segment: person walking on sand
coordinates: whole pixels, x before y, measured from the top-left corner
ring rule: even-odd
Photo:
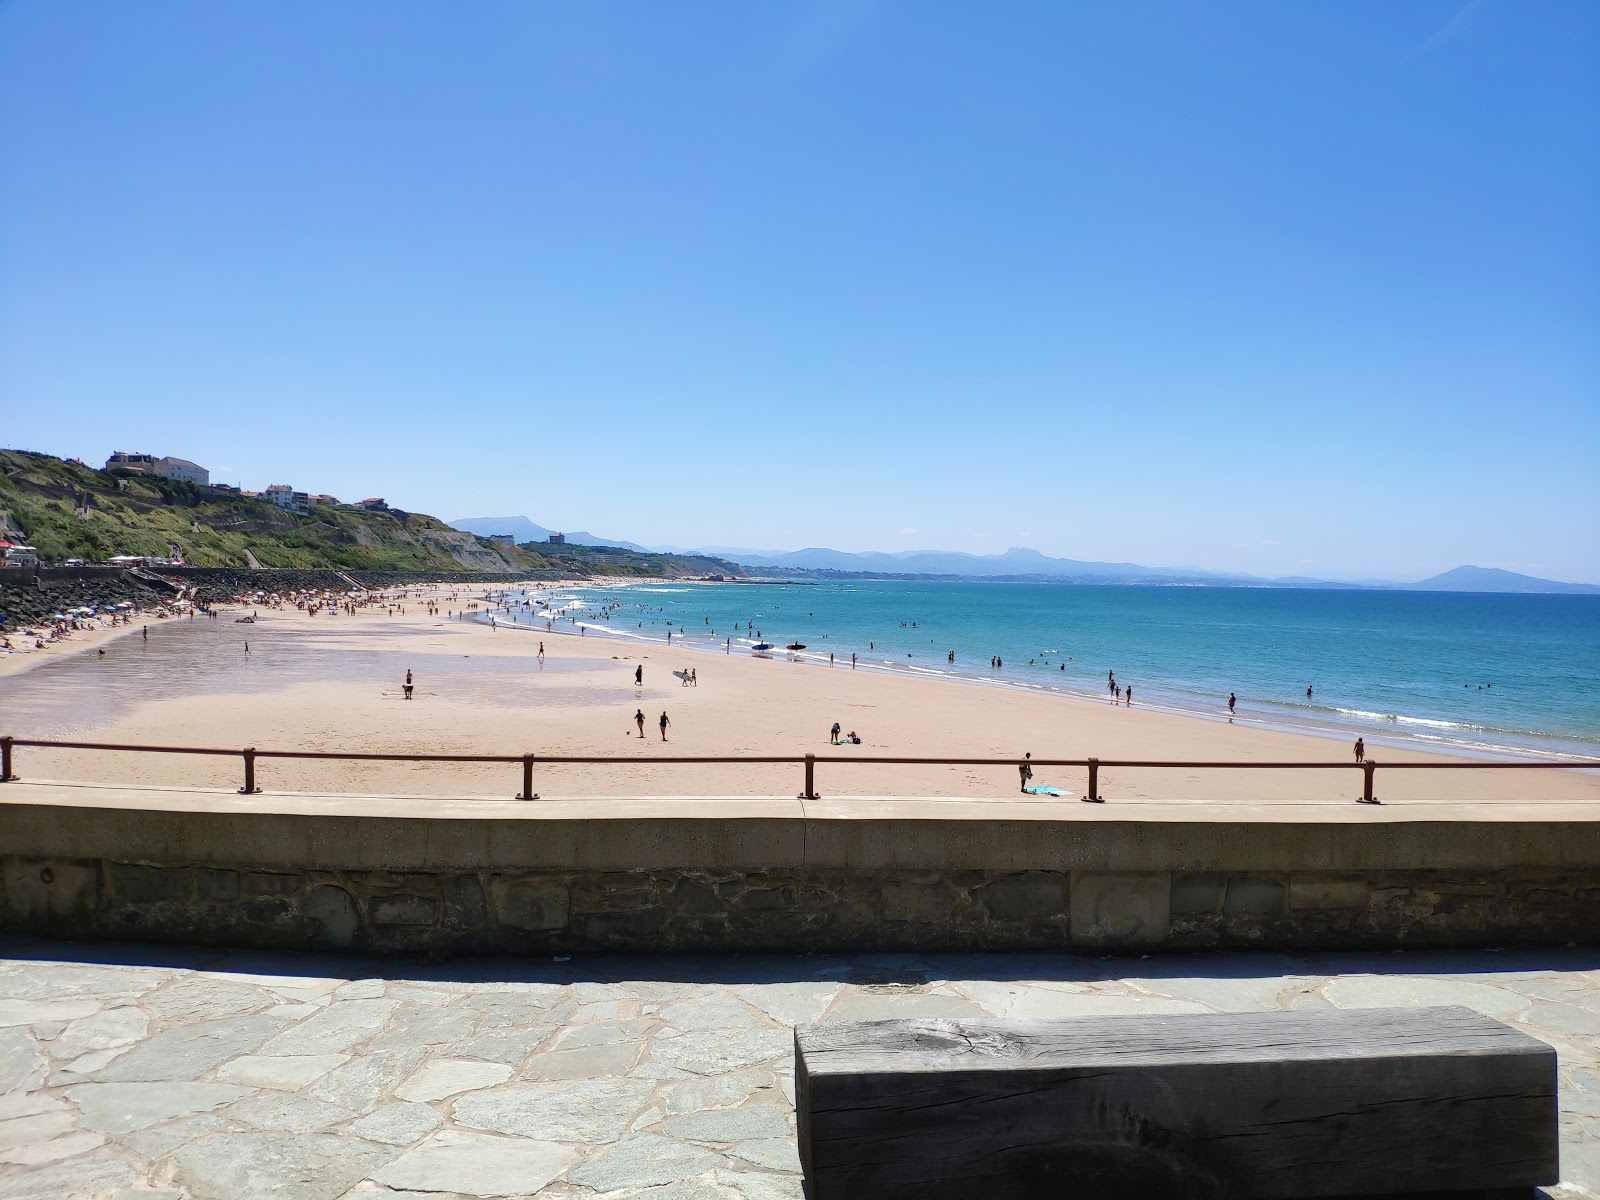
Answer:
[[[667,730],[671,723],[666,712],[667,711],[663,711],[658,722],[662,742],[667,742]]]
[[[1026,752],[1024,760],[1019,765],[1020,791],[1026,794],[1029,782],[1033,776],[1033,771],[1031,765],[1031,752]]]
[[[637,666],[636,665],[635,678],[635,686],[642,686],[642,677],[643,673],[642,664]]]
[[[413,696],[413,676],[412,671],[408,669],[405,676],[405,680],[403,686],[404,698],[409,701]]]
[[[698,687],[697,668],[691,668],[689,674],[689,682],[692,687]]]
[[[1363,763],[1365,756],[1364,738],[1358,737],[1353,746],[1354,758],[1357,763]]]
[[[1228,710],[1230,714],[1230,718],[1234,715],[1236,702],[1236,696],[1231,691],[1227,703]]]
[[[646,719],[641,709],[636,710],[634,719],[638,729],[638,735],[640,739],[644,738],[644,728]]]
[[[540,641],[537,656],[540,662],[542,663],[545,657],[544,643]]]
[[[852,670],[856,669],[857,659],[857,655],[854,653],[852,653],[851,658]]]
[[[830,733],[830,743],[834,745],[838,745],[841,726],[839,722],[835,721],[832,725]]]

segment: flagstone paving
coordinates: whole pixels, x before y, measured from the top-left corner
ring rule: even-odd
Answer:
[[[432,967],[393,961],[130,946],[92,947],[17,939],[0,942],[0,1194],[11,1200],[441,1200],[503,1197],[794,1200],[802,1195],[794,1135],[791,1025],[799,1021],[917,1016],[1047,1016],[1461,1004],[1508,1022],[1556,1046],[1560,1059],[1564,1183],[1545,1192],[1553,1200],[1600,1200],[1600,952],[1588,950],[1310,955],[1232,954],[1112,958],[1066,955],[861,955],[838,957],[593,958],[564,961],[469,960]]]

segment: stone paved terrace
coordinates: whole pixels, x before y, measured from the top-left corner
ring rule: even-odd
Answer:
[[[633,958],[456,961],[433,967],[390,961],[131,946],[93,947],[15,939],[0,942],[0,1190],[10,1200],[113,1197],[117,1200],[359,1200],[521,1196],[776,1200],[801,1197],[793,1129],[791,1024],[819,1019],[970,1015],[1025,1017],[1462,1003],[1551,1042],[1560,1053],[1564,1181],[1549,1198],[1600,1197],[1600,951],[1346,953],[1293,957],[1260,953],[1101,958],[1059,954],[916,956]]]

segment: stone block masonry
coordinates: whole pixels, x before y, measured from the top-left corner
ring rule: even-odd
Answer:
[[[294,875],[214,868],[12,856],[0,859],[5,884],[0,923],[8,931],[59,937],[390,953],[548,954],[650,951],[714,952],[1099,950],[1108,952],[1232,948],[1319,949],[1561,944],[1592,941],[1600,927],[1600,872],[1512,870],[1491,876],[1420,870],[1355,877],[1335,874],[1215,875],[1207,905],[1182,876],[1167,872],[943,871],[792,869],[765,871],[695,868],[591,872],[450,873],[314,870]]]
[[[996,802],[560,801],[534,803],[354,796],[221,797],[203,792],[16,783],[0,786],[0,929],[49,936],[408,954],[481,953],[944,951],[1418,948],[1593,943],[1600,937],[1600,821],[1586,811],[1567,819],[1410,820],[1391,809],[1376,817],[1242,821],[1224,808],[1124,819]]]

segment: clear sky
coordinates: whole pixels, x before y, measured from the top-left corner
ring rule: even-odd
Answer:
[[[646,543],[993,551],[1020,544],[1071,557],[1342,578],[1418,578],[1464,562],[1600,583],[1600,5],[1590,0],[1343,0],[1339,3],[978,2],[610,3],[13,0],[0,6],[0,444],[98,460],[115,448],[187,457],[250,489],[277,482],[454,517],[508,514]]]

